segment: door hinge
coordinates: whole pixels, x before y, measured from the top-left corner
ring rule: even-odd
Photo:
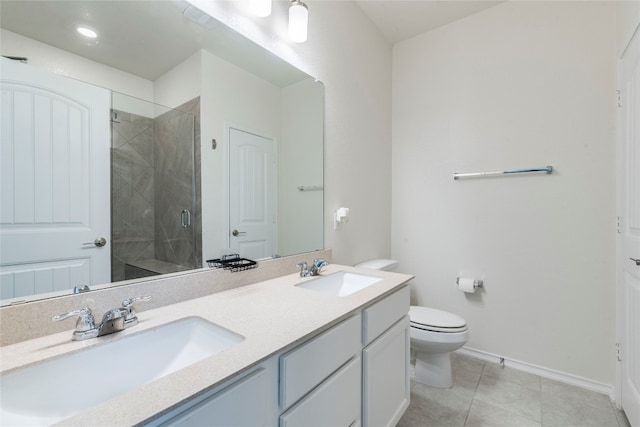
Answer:
[[[617,216],[617,223],[616,225],[617,233],[620,234],[622,233],[621,228],[621,217],[619,216]]]
[[[622,95],[620,90],[616,90],[617,107],[621,108],[623,106],[622,103]]]
[[[622,355],[622,347],[621,343],[616,343],[616,357],[619,362],[620,362],[623,360]]]

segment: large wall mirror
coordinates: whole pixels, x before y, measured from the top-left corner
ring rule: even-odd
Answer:
[[[2,178],[0,224],[1,305],[66,294],[85,285],[99,287],[166,274],[180,274],[207,266],[206,260],[234,252],[252,260],[286,256],[323,249],[323,161],[324,89],[321,83],[182,0],[160,1],[61,0],[33,1],[0,1],[2,56],[29,57],[26,64],[2,57]],[[98,32],[98,39],[82,39],[75,31],[81,23]]]

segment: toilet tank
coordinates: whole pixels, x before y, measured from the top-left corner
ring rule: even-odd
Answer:
[[[362,268],[377,270],[392,271],[396,269],[398,265],[398,261],[389,259],[373,259],[356,264],[355,267]]]

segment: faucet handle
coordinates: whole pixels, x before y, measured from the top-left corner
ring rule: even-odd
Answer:
[[[131,326],[133,326],[138,323],[138,319],[133,305],[135,302],[142,301],[147,301],[151,300],[151,296],[143,296],[141,297],[131,298],[125,299],[122,303],[122,308],[126,311],[124,320],[125,324],[125,328]]]
[[[132,298],[125,299],[122,303],[123,307],[126,308],[130,307],[134,303],[138,301],[147,301],[151,300],[152,296],[144,296],[140,297]]]
[[[53,316],[51,321],[60,321],[74,316],[78,316],[76,324],[76,328],[73,334],[72,340],[82,340],[94,336],[97,331],[95,324],[95,320],[89,307],[76,310],[64,314]]]
[[[308,277],[310,274],[309,266],[308,266],[307,262],[302,262],[297,264],[297,267],[300,267],[300,276],[303,277]]]

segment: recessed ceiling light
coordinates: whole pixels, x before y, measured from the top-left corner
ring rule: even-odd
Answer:
[[[93,30],[89,29],[89,28],[81,26],[77,28],[78,33],[79,33],[84,36],[89,38],[94,39],[98,37],[98,34]]]

